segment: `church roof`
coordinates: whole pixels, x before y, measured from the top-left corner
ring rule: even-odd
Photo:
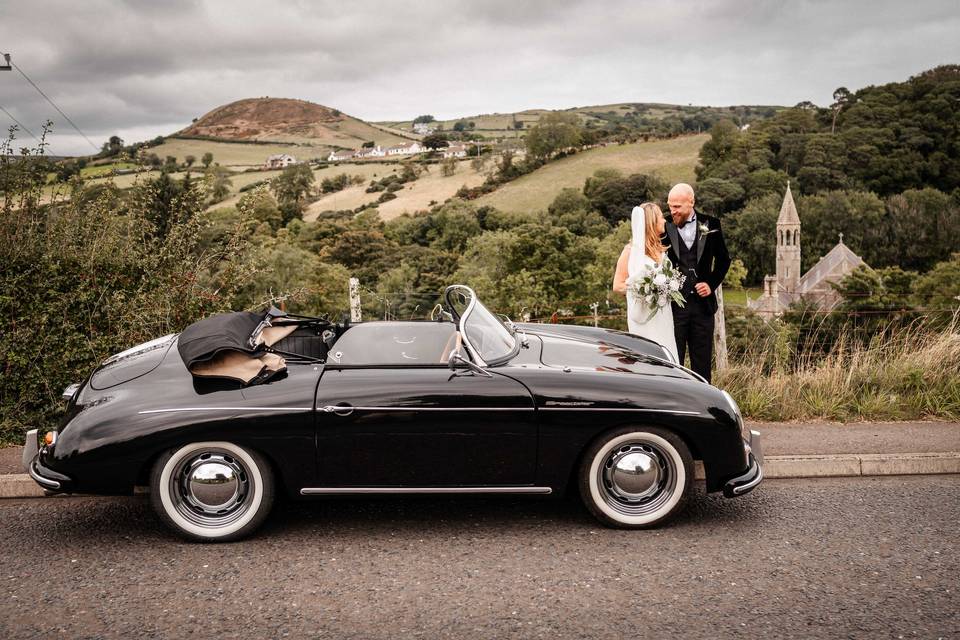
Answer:
[[[777,222],[777,225],[800,225],[800,221],[792,193],[790,187],[789,180]]]
[[[862,258],[855,254],[848,246],[844,244],[842,239],[808,271],[801,277],[798,287],[798,293],[803,294],[817,288],[827,279],[837,282],[843,277],[865,263]]]

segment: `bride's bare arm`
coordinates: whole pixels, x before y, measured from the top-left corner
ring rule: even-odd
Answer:
[[[628,268],[630,252],[630,245],[626,245],[623,250],[618,260],[613,281],[613,291],[618,293],[625,294],[627,289],[626,282],[628,275]]]

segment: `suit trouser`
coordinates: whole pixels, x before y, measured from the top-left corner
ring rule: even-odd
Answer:
[[[714,324],[714,314],[708,302],[693,293],[687,300],[686,305],[682,308],[675,304],[673,306],[673,317],[679,361],[682,365],[689,347],[691,369],[709,382],[711,381],[711,369],[713,350]]]

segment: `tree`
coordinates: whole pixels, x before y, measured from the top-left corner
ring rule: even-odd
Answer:
[[[190,167],[195,163],[196,159],[197,158],[193,155],[186,155],[184,159],[184,161],[185,165],[189,168]]]
[[[226,198],[229,194],[232,186],[231,172],[227,169],[218,165],[213,167],[206,172],[207,190],[209,198],[212,203],[220,202]]]
[[[101,154],[108,157],[116,156],[120,154],[123,150],[124,141],[118,135],[113,135],[103,144]]]
[[[851,92],[845,87],[840,87],[834,91],[833,96],[834,101],[831,107],[833,114],[831,125],[831,136],[835,133],[837,118],[841,111],[850,103],[852,96]]]
[[[942,311],[945,318],[954,313],[960,312],[960,253],[955,253],[948,259],[938,263],[928,272],[917,278],[913,284],[913,298],[915,303],[920,306],[935,311]]]
[[[632,208],[646,201],[662,202],[670,186],[658,177],[645,174],[634,174],[626,177],[612,178],[600,181],[589,181],[583,192],[590,201],[591,209],[597,211],[611,224],[616,224],[621,220],[630,218]]]
[[[434,122],[435,120],[434,116],[430,115],[420,115],[413,120],[413,124],[427,123]]]
[[[284,169],[272,182],[272,189],[285,215],[285,221],[302,215],[304,200],[316,180],[308,164],[295,164]]]
[[[723,282],[724,285],[730,288],[739,290],[743,288],[743,283],[747,276],[748,272],[742,260],[738,258],[732,261]]]
[[[457,121],[453,126],[453,130],[457,132],[461,132],[466,130],[467,128],[467,123],[464,121]]]
[[[177,159],[175,156],[170,155],[166,156],[164,161],[162,170],[165,172],[174,172],[178,169]]]
[[[747,202],[743,209],[729,214],[724,218],[723,230],[726,243],[732,256],[740,259],[747,270],[746,283],[754,285],[761,283],[764,276],[775,272],[775,251],[776,223],[783,195],[774,193]],[[808,231],[806,224],[803,228],[803,256],[810,255],[807,246],[806,235]]]
[[[457,162],[456,162],[455,158],[450,157],[445,159],[441,161],[441,175],[444,177],[450,177],[454,175],[456,171]]]
[[[552,112],[543,115],[535,126],[526,134],[525,143],[528,153],[532,156],[541,160],[547,160],[554,154],[565,149],[579,145],[581,140],[581,130],[579,118],[575,113],[557,112]]]
[[[276,200],[267,189],[262,186],[243,195],[238,202],[237,207],[258,222],[268,224],[275,233],[282,226],[283,217]]]
[[[423,146],[429,149],[437,149],[446,147],[448,143],[448,139],[446,135],[441,133],[431,133],[423,138],[421,142]]]
[[[213,161],[214,157],[213,152],[206,152],[202,155],[201,162],[204,168],[209,168],[209,167]]]
[[[708,178],[696,184],[696,199],[699,210],[702,206],[703,211],[712,215],[721,216],[725,213],[741,208],[744,200],[745,191],[737,182],[718,178]]]

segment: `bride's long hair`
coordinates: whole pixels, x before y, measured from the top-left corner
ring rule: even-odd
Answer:
[[[657,204],[650,202],[646,202],[639,206],[644,210],[645,218],[645,251],[646,255],[658,263],[662,261],[663,256],[667,249],[660,240],[661,234],[659,230],[659,222],[664,219],[663,212]]]

